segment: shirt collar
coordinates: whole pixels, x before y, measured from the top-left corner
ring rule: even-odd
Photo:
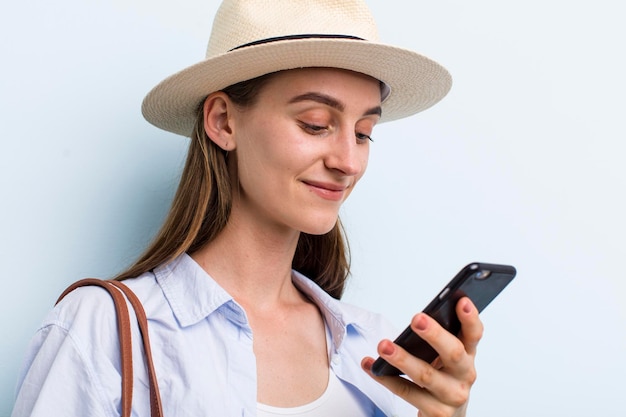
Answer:
[[[174,260],[155,269],[154,273],[175,316],[181,326],[186,327],[200,322],[218,309],[224,312],[227,318],[241,325],[247,324],[247,319],[244,311],[234,300],[232,296],[228,293],[187,254],[183,254]],[[292,280],[297,287],[318,306],[330,330],[334,348],[338,350],[348,331],[353,330],[359,333],[368,330],[369,321],[363,320],[363,310],[340,301],[332,297],[320,288],[315,282],[298,272],[292,271]]]
[[[359,308],[333,298],[310,279],[297,271],[292,271],[292,279],[295,285],[317,305],[321,312],[330,331],[334,349],[338,350],[344,338],[349,331],[353,330],[359,333],[367,332],[370,328],[371,323],[367,320],[363,310]]]
[[[224,311],[231,320],[241,323],[248,323],[242,308],[236,308],[233,298],[208,275],[186,252],[168,263],[158,267],[153,271],[176,318],[182,327],[186,327],[198,323],[220,308],[225,306]]]

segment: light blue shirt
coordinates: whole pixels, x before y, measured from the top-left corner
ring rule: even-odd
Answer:
[[[151,344],[165,416],[178,417],[251,417],[256,415],[256,364],[252,346],[253,336],[244,309],[190,257],[185,254],[171,262],[139,277],[125,281],[143,303],[149,322]],[[120,415],[121,386],[118,333],[112,299],[99,287],[85,287],[74,291],[52,310],[31,342],[18,383],[17,397],[12,417],[37,416],[54,416],[107,417]],[[330,366],[333,372],[359,396],[361,404],[372,410],[372,416],[415,416],[417,411],[373,380],[360,368],[360,361],[365,356],[376,356],[376,344],[383,338],[393,337],[398,333],[381,316],[333,299],[308,278],[294,271],[293,278],[295,285],[318,305],[330,332]],[[134,392],[133,416],[149,416],[149,390],[138,327],[133,325]]]

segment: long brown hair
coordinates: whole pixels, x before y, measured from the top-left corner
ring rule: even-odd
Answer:
[[[205,132],[203,120],[203,109],[200,105],[186,160],[181,179],[170,210],[162,227],[148,248],[130,268],[118,275],[115,279],[122,280],[138,276],[174,259],[185,252],[194,252],[213,240],[224,228],[229,219],[232,201],[231,188],[231,181],[228,174],[226,153],[213,142]],[[337,299],[341,297],[349,271],[349,249],[343,228],[339,219],[332,230],[324,235],[312,235],[301,232],[291,267],[314,281],[331,296]],[[272,74],[268,74],[257,78],[232,85],[223,90],[235,104],[243,108],[254,105],[260,91]]]

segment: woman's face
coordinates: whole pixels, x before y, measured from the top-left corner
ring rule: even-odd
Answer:
[[[371,77],[344,70],[320,68],[286,71],[276,74],[263,87],[254,106],[234,111],[233,128],[238,184],[235,180],[233,214],[248,214],[253,220],[275,228],[300,231],[312,234],[322,234],[328,232],[336,222],[340,208],[364,173],[367,166],[372,131],[380,116],[381,96],[379,82]]]

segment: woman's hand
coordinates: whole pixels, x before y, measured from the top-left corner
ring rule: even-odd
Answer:
[[[474,362],[477,345],[482,336],[483,328],[477,310],[469,298],[465,297],[457,302],[456,311],[463,328],[458,338],[443,329],[434,319],[423,313],[416,314],[411,323],[412,329],[438,352],[439,356],[431,365],[413,356],[389,340],[382,340],[378,346],[378,352],[381,357],[404,373],[411,379],[395,376],[374,376],[370,370],[374,360],[370,358],[363,358],[362,366],[371,376],[387,388],[419,409],[418,417],[460,417],[465,415],[470,389],[476,378]]]

